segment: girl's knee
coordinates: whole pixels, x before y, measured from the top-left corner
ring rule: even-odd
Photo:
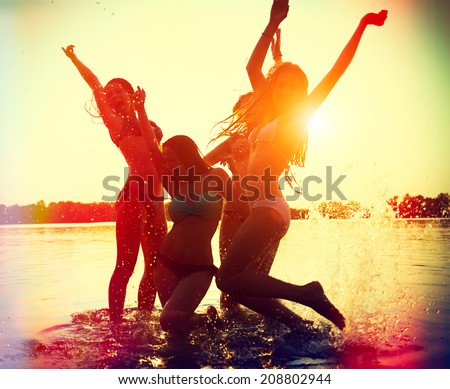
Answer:
[[[185,326],[189,320],[190,316],[184,312],[175,311],[163,310],[160,317],[160,324],[163,330],[165,331],[174,333],[182,331]]]
[[[128,266],[126,267],[117,267],[115,271],[117,278],[121,278],[123,280],[128,282],[133,274],[134,270],[134,267]]]
[[[116,267],[111,278],[115,281],[121,283],[128,283],[128,282],[133,274],[134,269],[132,269],[121,267]]]

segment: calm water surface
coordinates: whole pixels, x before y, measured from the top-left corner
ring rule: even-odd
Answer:
[[[108,282],[115,263],[115,239],[114,224],[0,226],[0,368],[279,368],[450,368],[450,298],[448,293],[450,249],[450,220],[396,220],[381,217],[363,220],[331,220],[315,219],[294,222],[282,242],[271,274],[298,285],[319,279],[330,298],[346,317],[348,326],[342,333],[334,329],[308,308],[287,302],[295,311],[316,324],[303,335],[292,334],[280,324],[265,320],[249,311],[223,329],[201,329],[184,338],[173,338],[161,331],[158,322],[159,306],[152,312],[135,311],[138,282],[143,269],[141,257],[128,287],[126,306],[128,322],[116,333],[110,332],[106,307]],[[203,311],[209,305],[218,306],[219,293],[214,283],[198,310]],[[214,253],[218,252],[216,235],[213,241]]]

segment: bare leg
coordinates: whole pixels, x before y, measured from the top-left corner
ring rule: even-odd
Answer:
[[[163,310],[160,317],[160,321],[162,328],[166,331],[173,333],[181,333],[189,331],[204,325],[210,320],[210,315],[197,315],[195,311],[207,292],[211,284],[213,275],[210,271],[195,272],[184,277],[179,277],[161,263],[156,264],[155,278],[158,291],[163,306]]]
[[[237,297],[236,299],[243,305],[254,311],[259,313],[271,319],[273,319],[282,323],[292,330],[295,331],[303,330],[306,325],[311,325],[312,323],[303,319],[276,299],[247,297]]]
[[[238,312],[239,308],[239,302],[243,305],[257,312],[262,313],[266,316],[281,322],[293,330],[297,330],[299,326],[304,326],[305,321],[297,316],[294,312],[289,309],[276,299],[269,302],[265,299],[262,305],[259,298],[243,297],[242,296],[234,298],[227,294],[222,293],[221,296],[225,302],[225,309],[232,314]],[[280,240],[276,240],[257,261],[250,262],[248,270],[254,271],[268,275],[273,264],[276,255]],[[270,316],[273,312],[277,312],[275,317]],[[227,301],[230,300],[231,304]]]
[[[230,244],[231,240],[235,233],[238,229],[241,223],[228,213],[224,212],[223,215],[220,226],[219,245],[220,260],[222,261],[226,254],[228,245]],[[222,292],[220,296],[220,308],[227,318],[236,314],[240,311],[240,304],[227,294]]]
[[[167,303],[172,295],[177,285],[181,278],[169,269],[163,265],[160,261],[157,261],[155,265],[154,274],[155,283],[156,287],[162,307],[164,308]]]
[[[280,240],[276,240],[264,255],[259,262],[258,265],[257,271],[265,274],[269,274],[275,258],[280,242]]]
[[[137,260],[140,245],[140,241],[143,225],[143,215],[145,211],[141,204],[133,202],[124,202],[118,205],[116,227],[116,236],[117,254],[116,265],[110,281],[108,295],[110,319],[114,322],[119,322],[122,317],[128,282],[134,270]]]
[[[263,273],[258,273],[249,269],[248,265],[262,254],[267,251],[275,239],[279,239],[283,231],[278,214],[275,210],[268,208],[258,208],[253,210],[251,214],[237,232],[228,248],[227,255],[216,277],[217,286],[223,291],[234,296],[243,302],[245,297],[253,297],[271,299],[285,299],[308,306],[332,322],[341,329],[346,325],[343,317],[325,295],[322,286],[317,281],[303,286],[287,283]],[[249,308],[273,318],[278,315],[273,305],[266,301]],[[267,306],[262,313],[263,306]]]
[[[279,298],[288,300],[302,304],[311,308],[321,315],[335,324],[338,328],[343,329],[345,326],[345,319],[332,303],[327,298],[320,283],[316,281],[310,283],[303,286],[287,283],[264,274],[247,271],[239,274],[233,277],[229,280],[232,286],[226,291],[230,294],[238,301],[257,312],[275,319],[280,315],[272,307],[273,305],[270,300]],[[253,297],[262,300],[256,304],[257,299],[248,300]],[[291,326],[283,321],[287,325]]]
[[[146,205],[147,213],[147,218],[141,238],[141,245],[144,257],[144,272],[139,285],[138,296],[138,310],[149,310],[153,309],[156,296],[156,290],[154,278],[154,266],[159,254],[159,247],[167,232],[167,225],[163,205],[162,203],[151,203]]]

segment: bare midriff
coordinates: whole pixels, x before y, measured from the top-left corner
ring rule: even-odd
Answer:
[[[213,262],[213,258],[211,244],[211,240],[216,230],[219,219],[205,219],[199,216],[193,215],[185,218],[180,223],[174,223],[171,229],[165,238],[161,245],[160,250],[162,254],[169,257],[175,261],[186,264],[193,265],[211,265]]]

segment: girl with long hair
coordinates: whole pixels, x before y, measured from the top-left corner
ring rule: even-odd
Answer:
[[[161,243],[159,259],[155,271],[155,280],[160,300],[163,307],[160,318],[160,323],[163,329],[169,332],[185,332],[206,324],[205,320],[217,320],[217,313],[213,307],[209,307],[206,315],[198,315],[195,311],[207,293],[217,269],[214,265],[211,241],[221,218],[224,198],[238,213],[244,216],[249,212],[247,203],[236,201],[238,194],[233,197],[233,184],[227,173],[222,169],[213,167],[205,161],[194,141],[186,135],[177,135],[167,140],[160,148],[155,135],[155,127],[148,121],[144,107],[145,92],[138,87],[134,99],[144,136],[151,151],[153,164],[160,180],[171,197],[168,212],[173,224],[167,235]]]
[[[250,122],[245,122],[246,134],[232,134],[217,146],[205,155],[205,159],[213,165],[220,163],[228,167],[234,179],[239,181],[246,176],[250,150],[247,139],[249,131],[254,127],[254,123]],[[220,224],[219,245],[219,252],[221,261],[225,257],[228,246],[236,232],[244,221],[244,220],[227,202],[224,207]],[[240,311],[240,305],[225,293],[221,293],[220,300],[220,306],[223,317],[227,319],[235,317]],[[237,118],[248,109],[255,93],[251,91],[241,95],[233,106],[232,115],[222,123]],[[281,30],[277,29],[275,36],[272,40],[271,45],[272,57],[274,61],[274,66],[282,64],[281,41]],[[272,265],[275,254],[274,250],[271,255],[267,255],[264,260],[257,263],[257,270],[268,274]]]
[[[72,62],[92,90],[99,113],[108,130],[112,141],[122,154],[129,168],[129,175],[125,184],[116,201],[116,237],[117,255],[115,268],[110,280],[108,294],[110,321],[115,324],[122,322],[127,285],[136,265],[140,246],[144,256],[144,273],[139,284],[138,297],[138,310],[149,310],[153,308],[156,296],[156,291],[153,274],[155,263],[159,254],[159,247],[167,231],[167,225],[163,202],[159,199],[163,194],[163,187],[156,177],[155,169],[150,159],[150,153],[142,133],[133,102],[134,90],[129,82],[121,78],[112,79],[103,87],[96,75],[76,57],[74,50],[74,45],[63,48],[64,53]],[[162,132],[155,124],[155,129],[161,140]]]
[[[312,92],[308,94],[308,79],[299,66],[289,62],[278,63],[265,78],[261,69],[270,44],[281,22],[287,17],[289,6],[288,0],[274,0],[269,21],[248,62],[247,71],[256,96],[242,115],[223,131],[223,135],[238,134],[247,135],[251,150],[246,175],[253,178],[254,188],[250,214],[234,235],[216,277],[218,289],[232,296],[235,300],[253,310],[283,323],[294,330],[304,328],[304,322],[300,317],[281,303],[279,299],[286,299],[309,307],[333,323],[340,329],[345,328],[345,318],[328,299],[321,284],[317,280],[302,286],[289,283],[255,270],[254,262],[259,262],[271,252],[276,251],[281,239],[287,232],[290,221],[290,208],[283,196],[277,180],[290,164],[304,166],[307,145],[307,123],[329,94],[352,60],[364,31],[368,25],[382,26],[387,16],[387,11],[365,15],[335,64],[330,71]],[[248,134],[246,123],[250,121],[257,124]]]

